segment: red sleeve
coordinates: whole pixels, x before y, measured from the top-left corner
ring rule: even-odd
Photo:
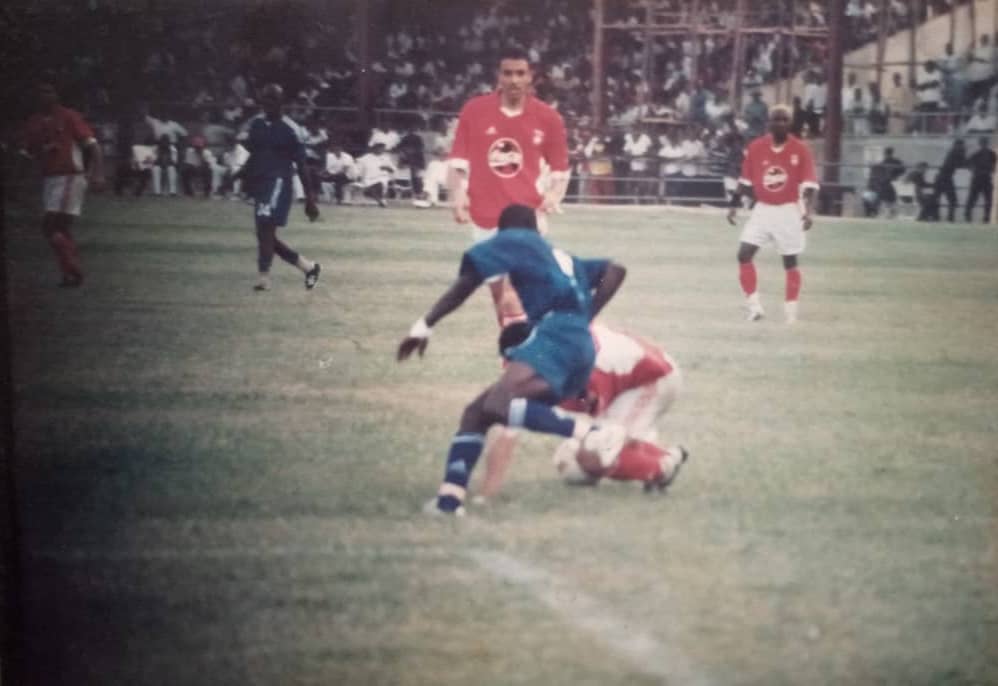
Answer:
[[[743,159],[739,183],[746,185],[753,186],[752,172],[751,153],[752,146],[750,145],[746,147]]]
[[[470,160],[470,154],[468,136],[468,130],[469,126],[468,121],[470,117],[468,110],[468,105],[464,106],[459,115],[454,141],[449,155],[449,159]]]
[[[92,129],[78,112],[69,109],[67,118],[69,127],[74,139],[79,143],[96,137]]]
[[[548,125],[548,134],[545,141],[544,152],[544,157],[553,172],[564,172],[569,170],[567,135],[563,119],[557,111],[551,110],[550,115],[551,120]]]

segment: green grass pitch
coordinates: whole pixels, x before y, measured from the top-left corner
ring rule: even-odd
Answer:
[[[442,211],[323,206],[323,221],[308,225],[299,206],[283,236],[325,268],[317,290],[306,293],[300,273],[278,262],[271,293],[254,294],[255,251],[250,208],[240,203],[185,200],[118,201],[94,197],[76,229],[89,279],[81,290],[63,290],[32,213],[16,209],[7,220],[20,520],[29,665],[41,684],[482,684],[953,685],[998,683],[998,235],[992,227],[819,219],[809,234],[799,325],[782,324],[783,269],[770,248],[757,259],[766,320],[743,322],[735,259],[737,233],[718,213],[571,207],[553,222],[552,240],[582,256],[613,256],[630,272],[604,319],[663,343],[685,370],[686,390],[662,426],[665,437],[690,447],[692,459],[667,495],[650,497],[633,484],[607,483],[589,491],[564,488],[553,476],[550,437],[525,436],[503,495],[460,522],[418,514],[442,476],[444,453],[464,403],[497,375],[494,319],[484,291],[436,328],[426,359],[395,364],[395,345],[453,278],[467,235]]]

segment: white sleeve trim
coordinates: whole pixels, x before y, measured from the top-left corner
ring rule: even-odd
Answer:
[[[800,186],[802,191],[809,188],[819,189],[820,185],[816,182],[810,181],[804,181]]]
[[[450,158],[448,161],[450,168],[455,170],[462,171],[468,173],[470,168],[470,164],[467,159],[457,158]]]
[[[567,170],[562,170],[558,171],[551,171],[550,176],[551,180],[556,181],[560,181],[565,180],[570,178],[570,172]]]
[[[738,183],[742,185],[746,185],[747,186],[752,187],[753,185],[751,181],[743,177],[739,177],[738,179]]]

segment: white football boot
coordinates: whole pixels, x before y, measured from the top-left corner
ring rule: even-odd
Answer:
[[[682,466],[689,457],[689,452],[683,445],[674,445],[666,448],[665,454],[660,461],[662,472],[660,476],[653,480],[644,483],[644,492],[663,491],[676,479]]]
[[[747,321],[756,321],[760,320],[764,317],[765,313],[759,298],[758,292],[755,292],[746,298],[746,317]]]

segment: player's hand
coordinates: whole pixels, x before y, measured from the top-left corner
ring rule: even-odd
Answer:
[[[804,231],[808,231],[812,225],[812,218],[809,212],[805,212],[802,216],[802,227]]]
[[[429,341],[427,337],[417,337],[407,336],[399,345],[397,353],[397,361],[400,362],[409,358],[413,352],[418,351],[420,357],[423,357]]]
[[[727,220],[730,225],[736,225],[736,219],[737,209],[733,207],[729,209],[727,215]]]
[[[470,220],[470,209],[468,199],[466,195],[463,195],[455,198],[452,209],[453,216],[456,222],[460,224],[467,224]]]
[[[319,218],[320,214],[315,198],[311,197],[307,197],[305,201],[305,211],[306,215],[311,222],[315,222]]]
[[[540,211],[551,214],[564,214],[559,200],[555,197],[551,195],[545,195],[540,206]]]

